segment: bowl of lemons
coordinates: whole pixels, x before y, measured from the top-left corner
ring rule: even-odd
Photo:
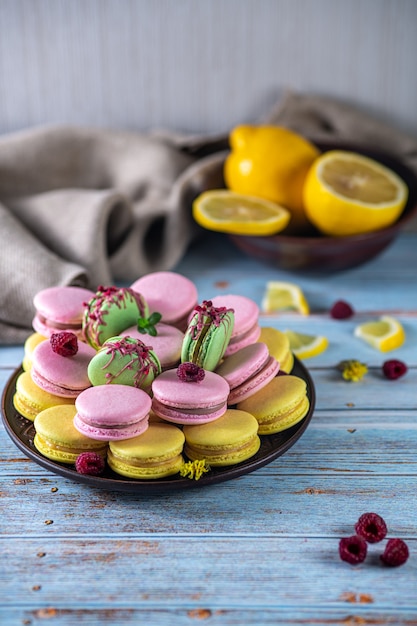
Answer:
[[[239,125],[229,135],[230,150],[209,157],[200,169],[198,187],[192,203],[193,218],[202,228],[227,234],[236,246],[249,255],[283,269],[307,272],[332,272],[350,269],[370,261],[391,244],[399,233],[412,219],[417,218],[417,177],[407,166],[393,156],[368,147],[338,143],[315,143],[287,128],[265,125]]]

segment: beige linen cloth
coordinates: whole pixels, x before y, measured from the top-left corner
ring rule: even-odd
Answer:
[[[227,149],[227,136],[182,136],[167,132],[144,133],[61,126],[47,126],[14,133],[0,138],[0,344],[22,343],[32,330],[33,298],[37,291],[53,285],[82,285],[95,290],[98,285],[109,285],[118,281],[131,282],[143,274],[162,269],[171,269],[181,258],[197,232],[189,210],[199,172],[209,155]],[[346,140],[387,150],[401,159],[417,173],[417,141],[373,118],[357,108],[328,98],[289,92],[265,118],[259,121],[287,126],[314,140]]]

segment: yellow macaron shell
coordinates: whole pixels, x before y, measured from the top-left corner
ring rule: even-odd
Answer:
[[[23,416],[32,421],[41,411],[54,406],[67,404],[68,405],[74,405],[74,399],[59,397],[41,389],[33,380],[29,372],[24,372],[16,379],[16,391],[13,397],[13,404],[15,409]]]
[[[110,468],[115,472],[128,478],[141,479],[155,479],[167,477],[179,472],[184,462],[182,454],[185,439],[182,430],[174,425],[165,423],[151,422],[144,433],[134,438],[110,442],[107,460]]]
[[[259,423],[259,435],[266,435],[273,434],[288,429],[303,419],[308,412],[310,404],[306,394],[307,388],[305,381],[297,376],[291,375],[282,375],[275,378],[266,386],[249,398],[238,404],[237,408],[251,413]]]
[[[34,440],[34,444],[38,451],[44,456],[54,461],[71,464],[75,463],[76,459],[82,452],[93,451],[101,455],[105,458],[108,444],[105,442],[93,440],[78,432],[73,424],[73,420],[76,413],[76,409],[74,405],[60,405],[43,410],[38,414],[34,421],[34,425],[36,433]]]
[[[280,370],[290,374],[294,364],[294,358],[290,348],[290,343],[288,337],[281,331],[272,327],[261,327],[261,333],[258,342],[262,342],[266,344],[269,350],[270,355],[274,357],[280,364]]]
[[[233,465],[246,460],[256,454],[261,444],[258,434],[258,422],[252,415],[244,411],[235,409],[228,409],[222,416],[212,422],[199,425],[188,425],[183,428],[186,441],[184,451],[188,458],[192,460],[206,460],[210,466],[224,466]]]
[[[22,363],[22,366],[25,371],[29,371],[32,366],[32,355],[34,350],[38,344],[46,340],[44,336],[37,332],[33,332],[26,340],[24,346],[24,355]]]

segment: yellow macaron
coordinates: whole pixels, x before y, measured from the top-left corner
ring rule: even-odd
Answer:
[[[184,462],[182,454],[185,439],[182,430],[175,425],[166,423],[150,422],[146,431],[140,435],[129,439],[114,441],[110,441],[107,459],[109,467],[116,473],[129,478],[146,480],[164,478],[178,473]]]
[[[74,405],[75,400],[72,398],[63,398],[52,394],[40,388],[32,379],[30,373],[26,371],[20,374],[16,381],[16,390],[13,397],[13,404],[15,409],[23,416],[33,422],[38,413],[48,408],[59,405]]]
[[[252,415],[244,411],[235,409],[228,409],[222,416],[211,422],[205,424],[184,426],[183,431],[186,439],[184,450],[187,457],[192,460],[206,460],[209,466],[227,466],[236,464],[246,460],[255,455],[258,451],[261,443],[258,434],[258,422]]]
[[[282,375],[275,378],[252,396],[237,405],[238,409],[251,413],[259,423],[259,435],[268,435],[283,431],[293,426],[303,419],[308,412],[310,404],[308,399],[306,381],[294,375]]]
[[[258,342],[262,342],[267,345],[270,355],[274,357],[280,364],[280,370],[288,374],[292,371],[294,364],[294,357],[291,351],[288,337],[281,331],[272,327],[261,327],[261,333]]]
[[[22,363],[22,366],[25,371],[30,371],[32,364],[32,355],[34,350],[38,344],[46,340],[44,336],[37,332],[34,332],[27,338],[24,344],[24,355]]]
[[[105,460],[106,456],[108,443],[91,439],[80,433],[76,429],[73,424],[73,420],[76,413],[76,409],[74,405],[59,405],[44,410],[37,415],[34,421],[34,425],[36,433],[34,439],[34,444],[37,450],[44,456],[54,461],[69,464],[74,464],[78,456],[84,452],[95,452],[101,455]]]

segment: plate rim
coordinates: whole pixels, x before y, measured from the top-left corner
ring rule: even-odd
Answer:
[[[237,478],[253,472],[270,463],[287,452],[305,432],[314,414],[316,399],[315,387],[310,374],[305,366],[294,355],[294,366],[290,374],[298,375],[307,383],[307,393],[310,403],[308,413],[302,420],[292,427],[275,435],[260,435],[261,441],[261,448],[259,452],[249,459],[238,464],[221,468],[214,468],[198,480],[175,476],[161,479],[149,480],[128,479],[111,472],[111,476],[95,476],[79,474],[72,465],[59,463],[42,456],[33,445],[25,442],[12,425],[19,420],[24,420],[24,424],[30,428],[33,423],[27,418],[21,416],[13,406],[13,397],[16,387],[16,381],[19,375],[24,372],[22,365],[16,368],[7,381],[2,394],[1,405],[2,420],[7,434],[25,456],[54,474],[59,475],[76,482],[110,491],[129,492],[139,494],[154,494],[184,489],[205,487]],[[271,452],[262,452],[262,443],[270,442]],[[281,444],[273,446],[273,439],[285,436],[285,440]],[[9,414],[13,410],[13,417]],[[287,437],[282,433],[288,433]]]

